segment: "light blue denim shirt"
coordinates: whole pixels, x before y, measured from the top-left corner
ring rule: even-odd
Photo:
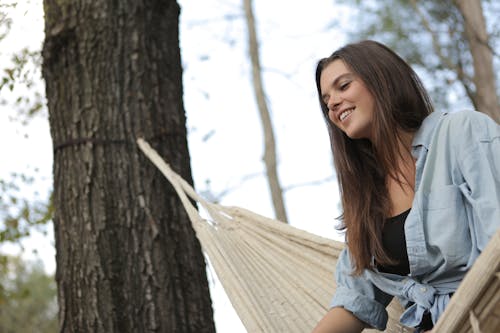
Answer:
[[[415,195],[410,212],[405,223],[405,233],[410,272],[408,277],[368,270],[358,277],[351,275],[352,267],[348,250],[344,250],[339,257],[336,270],[337,288],[330,307],[343,307],[371,326],[382,330],[386,327],[388,316],[385,308],[395,295],[406,309],[400,319],[402,324],[413,328],[419,324],[425,311],[429,311],[435,324],[449,302],[449,294],[456,290],[464,276],[500,225],[500,126],[484,114],[472,110],[452,113],[434,112],[425,119],[413,140],[412,153],[416,160],[416,176]]]

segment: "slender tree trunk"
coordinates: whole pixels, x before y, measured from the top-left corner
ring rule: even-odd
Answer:
[[[493,66],[493,52],[489,45],[488,34],[486,28],[485,20],[480,0],[455,0],[456,5],[464,19],[464,24],[465,36],[469,44],[473,60],[474,74],[473,81],[476,89],[473,101],[475,108],[489,115],[500,124],[500,106],[498,97],[496,91],[495,72]]]
[[[43,50],[43,74],[46,84],[50,124],[54,148],[54,183],[55,229],[58,295],[61,332],[215,332],[203,255],[188,218],[175,193],[156,169],[140,152],[135,143],[136,137],[144,137],[185,179],[191,179],[182,96],[181,67],[178,37],[178,23],[179,7],[174,0],[139,1],[135,0],[44,0],[46,38]]]
[[[267,177],[275,213],[278,220],[287,223],[288,221],[284,203],[282,189],[279,180],[277,169],[277,161],[274,134],[271,119],[267,105],[261,75],[261,71],[255,22],[253,13],[251,0],[244,0],[244,6],[246,17],[249,46],[249,53],[251,60],[254,91],[263,127],[265,142],[265,147],[263,159],[266,167]]]

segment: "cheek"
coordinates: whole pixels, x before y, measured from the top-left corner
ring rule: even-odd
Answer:
[[[365,96],[365,97],[364,101],[365,107],[370,113],[374,113],[375,111],[375,101],[373,97],[369,91],[367,89],[366,92],[362,95]]]
[[[334,115],[334,112],[330,111],[328,111],[328,117],[331,123],[332,123],[336,126],[337,126],[336,119]]]
[[[333,121],[332,116],[332,112],[330,111],[328,111],[328,118],[332,123]]]
[[[375,103],[372,101],[371,100],[368,104],[367,108],[370,116],[371,117],[373,118],[373,116],[375,112]]]

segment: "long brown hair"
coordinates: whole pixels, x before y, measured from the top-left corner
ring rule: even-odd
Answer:
[[[340,229],[345,229],[347,243],[353,263],[354,274],[359,274],[365,269],[372,269],[372,257],[378,264],[393,264],[394,260],[387,255],[382,244],[382,231],[384,223],[390,211],[390,202],[386,184],[387,177],[391,176],[401,182],[398,158],[403,157],[399,148],[401,141],[400,131],[413,133],[419,128],[422,122],[433,110],[430,99],[418,76],[408,64],[385,45],[372,41],[362,41],[357,43],[349,44],[337,50],[330,57],[319,60],[316,71],[316,84],[321,108],[329,130],[331,146],[338,178],[344,213],[339,218],[342,222]],[[373,132],[371,140],[365,139],[351,139],[331,122],[328,116],[328,108],[321,98],[320,76],[326,66],[338,59],[342,60],[363,82],[375,100],[375,110],[373,118]]]

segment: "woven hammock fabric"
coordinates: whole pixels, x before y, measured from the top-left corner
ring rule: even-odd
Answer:
[[[150,160],[155,164],[174,187],[188,213],[197,236],[234,308],[248,332],[279,332],[302,333],[311,331],[328,309],[328,304],[335,289],[334,271],[336,260],[345,244],[312,234],[275,220],[267,218],[239,207],[228,207],[208,202],[199,196],[188,183],[172,170],[146,142],[138,139],[139,146]],[[410,332],[397,323],[401,309],[398,303],[394,302],[389,309],[390,321],[388,332]],[[188,197],[199,203],[210,216],[210,220],[202,218]]]
[[[328,310],[328,304],[335,289],[334,272],[336,261],[344,243],[321,237],[239,207],[228,207],[208,202],[198,195],[188,183],[172,170],[144,140],[138,139],[139,147],[171,183],[179,196],[189,216],[197,236],[234,308],[248,332],[274,333],[279,332],[301,333],[310,332]],[[447,310],[438,324],[439,332],[499,333],[500,330],[481,330],[485,319],[500,318],[499,270],[500,266],[500,230],[480,259],[490,268],[479,287],[474,281],[483,275],[484,269],[475,264],[471,272],[475,274],[468,283],[476,286],[468,292],[465,287],[460,288],[452,299],[449,307],[459,310],[450,314],[451,310]],[[399,302],[393,301],[388,307],[389,321],[385,332],[414,332],[398,323],[402,310]],[[210,218],[202,218],[189,199],[193,199],[206,210]],[[493,295],[481,303],[477,292]],[[368,329],[363,332],[377,332]],[[495,323],[489,326],[498,328]]]

